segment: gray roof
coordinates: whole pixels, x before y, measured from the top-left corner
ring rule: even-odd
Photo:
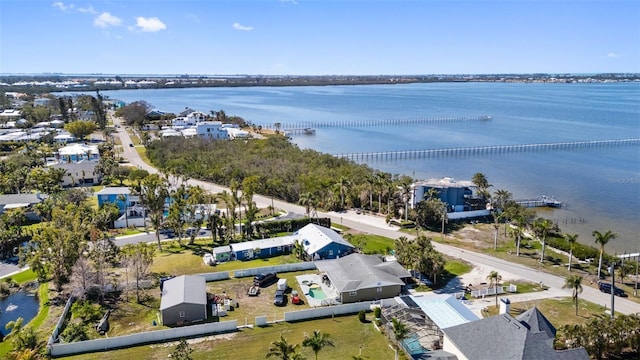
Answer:
[[[26,204],[26,206],[33,204],[36,204],[41,202],[49,196],[45,194],[35,193],[24,193],[22,194],[0,194],[0,209],[6,205],[15,204]]]
[[[396,262],[384,262],[377,256],[354,253],[338,259],[332,260],[315,261],[316,265],[319,270],[326,273],[329,278],[336,289],[341,292],[394,285],[405,285],[401,278],[410,277],[409,272]]]
[[[182,275],[166,281],[164,282],[161,297],[160,311],[183,303],[194,304],[200,304],[206,306],[207,302],[206,293],[206,281],[204,277],[195,275]]]
[[[104,195],[117,194],[115,195],[123,194],[127,195],[131,193],[131,192],[130,188],[126,187],[106,187],[96,193],[96,195]]]
[[[69,163],[65,162],[51,165],[50,168],[58,168],[63,169],[68,172],[80,172],[84,170],[86,176],[92,175],[98,163],[94,161],[82,161],[80,162],[73,162]]]
[[[295,233],[307,254],[312,255],[332,243],[337,243],[354,249],[354,246],[342,238],[338,233],[331,229],[314,224],[308,224]]]
[[[555,335],[555,329],[536,307],[519,316],[520,320],[508,314],[502,314],[479,320],[443,329],[446,336],[469,360],[511,359],[536,360],[542,359],[549,360],[559,359],[568,360],[588,360],[589,356],[584,348],[559,351],[554,350],[553,345],[554,336],[549,332],[552,328]],[[533,323],[527,323],[529,319]]]
[[[224,245],[226,246],[222,246],[216,247],[212,249],[212,253],[215,254],[230,253],[231,251],[231,246],[229,245]]]

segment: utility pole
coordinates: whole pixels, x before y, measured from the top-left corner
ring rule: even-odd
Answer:
[[[636,254],[636,269],[635,284],[634,293],[634,297],[636,297],[639,295],[637,294],[638,288],[638,269],[640,261],[640,252],[639,250]]]
[[[611,316],[612,320],[614,318],[615,308],[615,262],[611,264],[610,271],[612,278],[612,282],[610,290],[611,294]]]

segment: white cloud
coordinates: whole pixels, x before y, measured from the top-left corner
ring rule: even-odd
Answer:
[[[233,24],[233,28],[240,31],[249,31],[253,30],[253,27],[241,25],[241,24],[236,22],[236,23]]]
[[[609,53],[608,52],[607,57],[612,58],[618,58],[622,56],[622,55],[614,53]]]
[[[86,8],[81,7],[77,8],[77,11],[81,13],[97,14],[98,12],[91,6],[90,6]]]
[[[75,7],[74,6],[73,4],[66,5],[62,2],[54,2],[52,5],[52,6],[57,8],[64,12],[71,10]]]
[[[138,29],[144,32],[156,32],[167,28],[165,24],[161,20],[156,17],[148,18],[140,17],[136,17],[136,25]]]
[[[113,15],[112,15],[108,12],[104,12],[94,19],[94,25],[98,27],[105,28],[111,26],[118,26],[122,23],[121,19]]]

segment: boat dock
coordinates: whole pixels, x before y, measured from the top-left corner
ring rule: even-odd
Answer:
[[[300,134],[309,135],[315,135],[316,129],[312,128],[287,128],[282,130],[281,130],[284,135],[296,135]]]
[[[525,207],[531,208],[536,207],[547,207],[558,208],[562,207],[562,202],[559,201],[552,197],[543,196],[536,199],[531,199],[515,200],[515,204],[516,203]]]
[[[516,145],[504,145],[454,148],[391,151],[373,152],[353,153],[333,154],[337,157],[356,161],[387,160],[412,159],[434,157],[464,156],[502,154],[522,152],[561,150],[587,149],[611,146],[640,145],[640,138],[626,139],[602,140],[549,143],[528,144]]]
[[[292,130],[324,128],[337,128],[360,127],[387,126],[417,125],[426,124],[437,124],[455,122],[464,122],[489,121],[493,119],[490,115],[480,115],[478,116],[452,117],[407,118],[405,119],[376,119],[364,120],[309,122],[290,122],[277,124],[261,124],[262,127],[268,129],[278,129],[285,132]]]

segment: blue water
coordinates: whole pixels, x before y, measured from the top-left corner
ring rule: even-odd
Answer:
[[[21,290],[0,301],[0,334],[6,335],[10,332],[4,328],[9,321],[16,321],[19,317],[23,317],[23,326],[25,326],[37,315],[39,308],[39,302],[37,298],[33,293],[26,290]]]
[[[144,100],[163,110],[177,113],[188,107],[206,112],[224,109],[227,115],[238,115],[256,124],[347,121],[352,120],[396,119],[490,115],[494,120],[486,122],[458,122],[404,126],[387,126],[352,128],[318,128],[315,136],[295,135],[291,140],[301,147],[334,154],[353,152],[381,151],[614,139],[640,138],[640,83],[551,84],[463,83],[432,83],[424,84],[353,86],[219,88],[106,91],[105,95],[128,102]],[[531,198],[543,195],[554,196],[568,205],[562,209],[540,211],[542,215],[556,220],[563,231],[579,233],[579,242],[593,244],[592,230],[612,230],[620,236],[607,245],[608,251],[640,251],[640,150],[637,145],[591,149],[536,152],[370,162],[371,167],[398,174],[406,174],[419,179],[448,176],[460,179],[470,179],[475,172],[484,172],[494,189],[508,189],[517,198]]]

